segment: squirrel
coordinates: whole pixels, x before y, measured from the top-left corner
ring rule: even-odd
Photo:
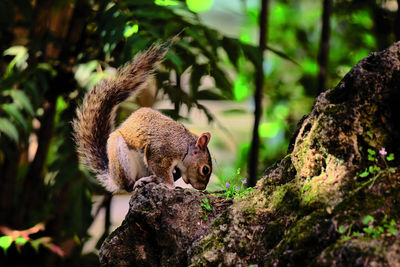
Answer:
[[[75,141],[80,158],[87,167],[96,174],[99,181],[110,193],[125,190],[129,192],[141,184],[149,182],[164,183],[170,188],[174,188],[174,182],[181,177],[186,184],[190,183],[195,189],[204,190],[208,183],[212,170],[211,157],[207,146],[211,137],[210,133],[206,132],[198,136],[192,133],[180,123],[151,108],[141,108],[134,112],[118,127],[114,130],[114,122],[117,105],[145,86],[146,82],[152,77],[157,67],[164,57],[169,47],[169,43],[153,45],[147,50],[136,55],[130,63],[120,69],[115,78],[102,81],[87,92],[81,106],[76,109],[77,116],[72,123]]]

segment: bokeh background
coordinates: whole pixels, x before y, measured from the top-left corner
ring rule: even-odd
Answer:
[[[213,158],[213,177],[208,187],[209,191],[223,190],[227,181],[235,185],[249,176],[249,168],[260,178],[265,169],[283,157],[297,124],[309,111],[318,94],[335,86],[354,64],[371,52],[382,50],[400,38],[400,23],[399,0],[268,0],[122,0],[1,0],[0,6],[0,266],[52,266],[56,264],[75,266],[98,266],[97,250],[106,236],[121,223],[128,207],[129,194],[109,195],[98,185],[93,175],[79,163],[71,133],[71,121],[86,91],[102,79],[114,75],[118,67],[129,61],[136,53],[149,47],[152,43],[166,41],[179,33],[180,40],[172,46],[155,78],[140,95],[121,104],[118,110],[118,123],[140,106],[151,106],[180,121],[195,133],[212,132],[210,147]],[[257,166],[248,166],[254,152],[258,155]],[[251,150],[255,132],[258,136],[255,149]],[[254,118],[259,117],[260,124],[254,129]],[[256,85],[261,76],[263,82]],[[249,179],[251,186],[256,180]]]

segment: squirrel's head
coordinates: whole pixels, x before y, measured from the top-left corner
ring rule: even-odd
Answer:
[[[186,170],[182,172],[182,178],[186,183],[190,183],[193,187],[199,190],[204,190],[208,183],[211,175],[212,169],[212,163],[210,154],[207,146],[209,142],[211,137],[210,133],[207,132],[200,135],[197,140],[195,144],[190,145],[187,154],[183,160],[183,164]]]

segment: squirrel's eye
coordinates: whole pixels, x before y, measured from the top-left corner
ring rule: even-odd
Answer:
[[[210,173],[210,168],[206,165],[205,164],[202,168],[202,174],[206,176]]]

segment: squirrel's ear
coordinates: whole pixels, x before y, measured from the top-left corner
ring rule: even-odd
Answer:
[[[198,139],[196,143],[196,147],[198,147],[202,149],[205,149],[207,146],[211,137],[211,134],[207,132],[203,133],[202,133]]]

